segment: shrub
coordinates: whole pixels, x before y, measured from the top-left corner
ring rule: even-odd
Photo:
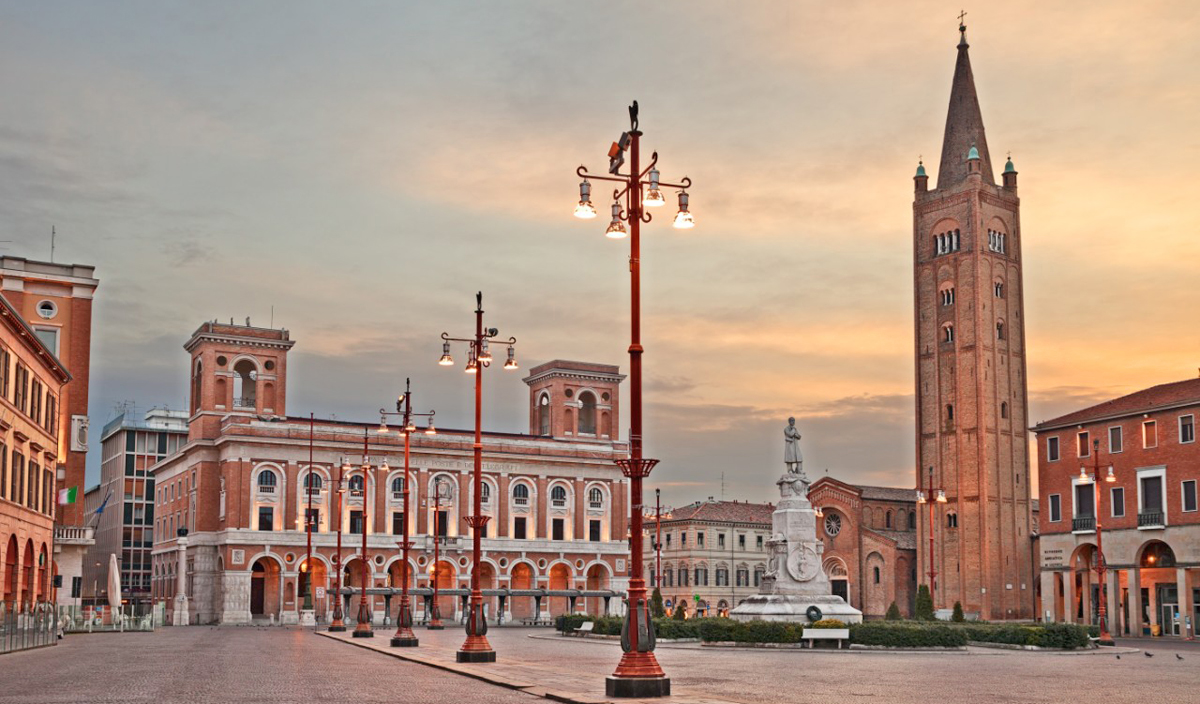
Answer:
[[[581,614],[572,614],[568,615],[560,615],[555,618],[555,629],[561,632],[568,632],[577,630],[583,622],[595,620],[592,616]]]
[[[866,645],[875,645],[895,647],[960,647],[965,645],[968,639],[964,629],[941,625],[906,622],[874,621],[850,625],[850,638],[852,643]]]
[[[1082,625],[1053,623],[1042,625],[993,624],[971,624],[956,628],[964,633],[969,641],[1000,643],[1017,645],[1072,649],[1086,647],[1089,643],[1087,629]]]
[[[682,621],[686,619],[686,604],[681,600],[675,606],[672,613],[672,618],[678,621]]]
[[[653,590],[650,603],[650,609],[652,617],[656,619],[665,617],[665,612],[662,595],[660,589],[656,586]]]
[[[845,629],[847,624],[840,620],[831,618],[825,618],[815,622],[808,626],[809,628],[824,629]]]
[[[918,589],[915,606],[915,620],[921,620],[930,621],[935,619],[933,604],[931,596],[927,585],[921,585]]]
[[[708,618],[700,620],[698,624],[699,637],[706,642],[725,642],[736,641],[741,623],[732,619],[720,617],[716,618]]]
[[[706,642],[782,643],[799,643],[803,632],[803,625],[796,623],[756,620],[744,622],[726,618],[693,619],[687,623],[697,623],[699,637]]]
[[[902,619],[902,616],[896,603],[893,600],[886,613],[885,620],[892,621],[898,621]]]
[[[701,619],[677,620],[673,618],[654,619],[657,637],[666,639],[699,638],[700,624],[709,619]]]
[[[961,623],[965,622],[965,618],[961,602],[957,601],[954,604],[952,616],[951,620],[956,623]]]

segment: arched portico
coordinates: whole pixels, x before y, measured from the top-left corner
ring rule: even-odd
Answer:
[[[253,561],[250,568],[250,599],[249,610],[252,619],[274,617],[277,621],[280,617],[281,595],[281,572],[282,566],[277,559],[271,556],[262,556]]]

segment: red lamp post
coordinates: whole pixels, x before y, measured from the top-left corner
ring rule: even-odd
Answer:
[[[948,502],[944,490],[937,488],[935,497],[933,486],[933,467],[930,465],[928,474],[927,487],[926,491],[917,490],[917,504],[928,504],[929,551],[928,555],[929,565],[928,575],[931,601],[933,601],[936,584],[936,573],[934,554],[934,504]]]
[[[439,515],[443,497],[441,476],[434,479],[434,524],[433,528],[434,546],[434,559],[432,567],[431,578],[433,585],[433,592],[429,619],[427,625],[427,630],[443,630],[444,626],[440,618],[439,593],[440,569],[440,547],[443,537],[440,533],[440,524]]]
[[[342,516],[343,510],[343,495],[345,491],[345,463],[339,465],[339,473],[335,489],[337,497],[337,516],[336,551],[333,557],[334,568],[336,575],[334,598],[334,606],[332,618],[328,632],[346,632],[343,613],[341,592],[342,584],[341,552],[342,546],[341,541],[343,526]]]
[[[468,342],[468,360],[465,371],[475,376],[475,419],[472,515],[465,518],[472,529],[473,547],[473,560],[470,603],[466,624],[467,637],[456,656],[457,662],[495,662],[496,656],[486,637],[487,627],[479,576],[481,561],[481,538],[490,517],[482,514],[482,453],[481,420],[483,369],[491,365],[492,357],[487,345],[500,333],[496,328],[484,328],[483,323],[482,292],[477,294],[476,327],[473,338],[453,338],[442,332],[443,354],[438,364],[446,366],[454,363],[449,353],[450,342]],[[515,338],[511,337],[506,341],[497,341],[508,345],[507,358],[503,366],[507,371],[519,368],[515,360]]]
[[[656,553],[655,566],[655,575],[652,586],[656,588],[660,586],[661,580],[661,551],[662,547],[661,536],[661,504],[660,500],[661,490],[657,487],[655,490],[656,503],[655,512],[655,537],[654,548]]]
[[[689,229],[695,225],[688,208],[688,193],[691,182],[686,176],[679,184],[661,182],[656,167],[658,157],[656,151],[647,170],[640,169],[640,132],[638,128],[638,108],[636,100],[629,108],[631,126],[609,150],[609,176],[589,174],[583,165],[575,171],[584,180],[580,185],[580,199],[574,214],[583,219],[595,218],[596,211],[590,200],[590,178],[617,182],[623,186],[613,191],[612,218],[605,235],[616,240],[630,235],[631,252],[629,263],[631,282],[630,392],[631,396],[630,457],[615,461],[625,476],[630,478],[630,573],[627,614],[621,640],[623,656],[612,676],[606,679],[606,694],[615,697],[654,697],[670,695],[670,683],[653,654],[656,642],[643,573],[643,481],[659,460],[643,458],[642,413],[642,358],[640,306],[640,225],[653,219],[647,209],[666,204],[659,187],[678,188],[679,210],[673,223],[676,228]],[[626,148],[630,155],[630,173],[620,174]]]
[[[368,638],[374,635],[371,625],[367,591],[371,581],[367,543],[368,527],[368,489],[369,485],[368,476],[371,468],[368,448],[369,434],[364,428],[363,472],[362,509],[361,529],[362,537],[362,589],[358,611],[356,627],[351,636],[358,638]]]
[[[309,611],[313,610],[311,561],[312,547],[312,532],[314,524],[313,517],[312,500],[313,490],[312,486],[314,473],[313,462],[313,451],[315,416],[310,412],[310,432],[308,472],[305,481],[305,488],[308,503],[305,517],[306,537],[306,554],[302,572],[304,579],[304,596],[302,610]]]
[[[1108,628],[1107,621],[1106,575],[1107,569],[1102,546],[1102,542],[1100,474],[1099,451],[1100,440],[1096,438],[1093,442],[1093,473],[1089,478],[1084,467],[1080,467],[1079,484],[1090,483],[1094,485],[1094,519],[1096,538],[1096,556],[1093,567],[1096,572],[1099,585],[1098,622],[1100,631],[1099,642],[1106,645],[1115,645]],[[1113,484],[1116,480],[1113,468],[1110,464],[1104,482]]]
[[[391,647],[418,647],[419,641],[412,630],[413,621],[409,593],[409,555],[413,542],[409,539],[410,503],[410,435],[417,429],[412,421],[414,416],[423,416],[429,418],[425,434],[436,435],[433,419],[436,412],[416,413],[412,412],[411,380],[406,378],[406,390],[397,402],[395,413],[380,409],[381,417],[379,431],[382,435],[388,431],[386,420],[389,415],[401,416],[401,432],[404,438],[403,515],[402,537],[399,542],[402,552],[403,573],[400,604],[397,619],[398,628],[391,640]]]

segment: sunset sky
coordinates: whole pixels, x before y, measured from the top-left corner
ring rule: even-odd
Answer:
[[[293,333],[287,413],[372,421],[412,375],[417,405],[436,408],[444,427],[468,427],[473,396],[467,375],[436,366],[441,332],[469,333],[476,289],[484,292],[489,324],[516,338],[523,369],[556,357],[628,365],[628,245],[604,238],[605,221],[572,218],[580,162],[603,172],[607,147],[627,126],[626,104],[639,100],[645,149],[658,151],[665,181],[690,176],[694,230],[676,231],[662,217],[643,230],[647,453],[663,461],[650,480],[673,505],[722,493],[728,498],[769,500],[782,465],[782,427],[796,415],[809,474],[882,485],[913,486],[912,176],[921,154],[935,181],[955,56],[958,6],[942,2],[186,2],[0,2],[0,235],[8,255],[47,259],[51,226],[58,231],[57,261],[94,264],[99,280],[93,331],[91,417],[97,431],[120,401],[183,408],[188,374],[183,342],[202,321],[218,318],[287,327]],[[970,53],[996,172],[1009,151],[1020,174],[1031,421],[1040,420],[1153,384],[1194,377],[1200,366],[1200,117],[1200,5],[1193,2],[1015,2],[966,5]],[[486,428],[527,431],[527,392],[519,373],[488,375]],[[89,478],[98,478],[98,431]]]

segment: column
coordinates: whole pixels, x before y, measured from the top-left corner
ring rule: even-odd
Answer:
[[[1191,591],[1189,582],[1187,569],[1183,567],[1176,567],[1176,576],[1178,597],[1179,621],[1179,629],[1181,637],[1187,637],[1192,634],[1187,628],[1188,621],[1192,611],[1192,606]]]
[[[1087,625],[1092,623],[1093,605],[1092,591],[1093,579],[1092,562],[1089,560],[1083,567],[1080,577],[1081,587],[1081,592],[1082,612],[1081,623]]]
[[[1075,572],[1073,567],[1069,567],[1067,571],[1063,573],[1063,579],[1064,587],[1063,591],[1064,607],[1064,623],[1076,623],[1075,596]]]
[[[1057,620],[1056,615],[1056,603],[1057,599],[1056,576],[1058,573],[1044,569],[1040,574],[1042,598],[1041,603],[1041,614],[1036,614],[1046,622],[1052,622]]]
[[[1109,569],[1106,573],[1107,591],[1108,591],[1106,604],[1107,614],[1107,626],[1110,633],[1115,636],[1120,633],[1123,626],[1122,618],[1120,612],[1119,585],[1119,570]]]
[[[190,621],[188,611],[188,601],[186,593],[186,575],[187,565],[186,561],[187,537],[180,536],[176,538],[178,553],[178,558],[176,591],[172,621],[172,626],[181,626],[188,625]]]
[[[1141,636],[1143,627],[1141,603],[1140,568],[1135,565],[1129,569],[1127,575],[1130,630],[1133,637]]]

